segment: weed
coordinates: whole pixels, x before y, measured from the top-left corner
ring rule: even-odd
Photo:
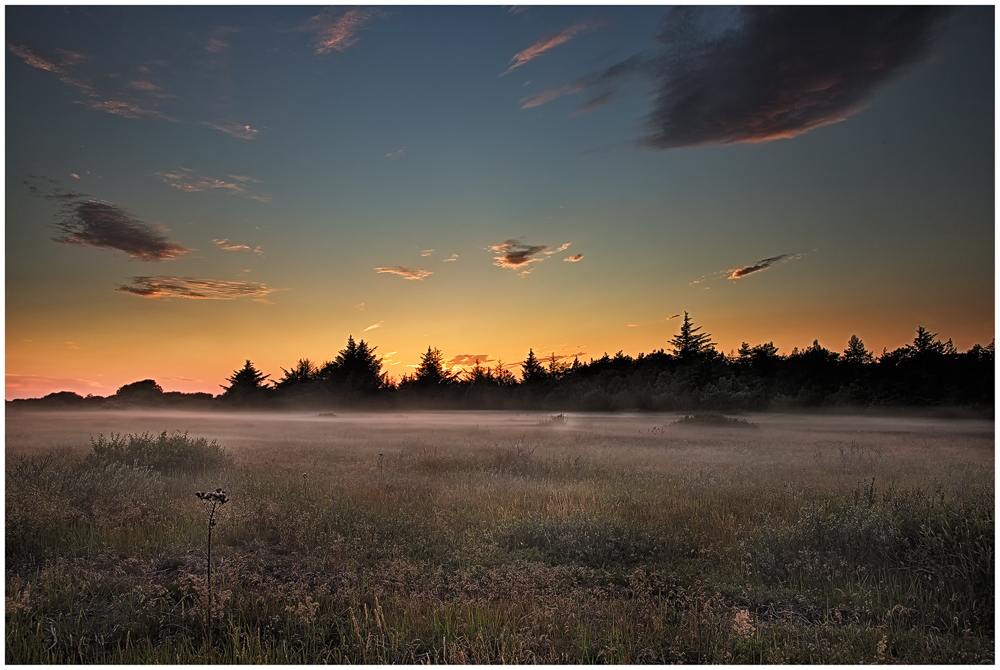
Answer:
[[[728,417],[718,412],[707,411],[705,412],[699,412],[692,415],[687,415],[672,423],[677,425],[697,427],[696,426],[758,429],[760,425],[745,419]]]

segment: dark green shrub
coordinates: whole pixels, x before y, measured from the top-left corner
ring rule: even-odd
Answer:
[[[163,474],[194,473],[224,467],[233,463],[232,457],[214,439],[210,442],[204,438],[189,438],[186,432],[169,434],[165,431],[156,436],[147,433],[122,435],[110,434],[109,439],[100,434],[96,439],[91,437],[92,453],[88,458],[91,462],[98,463],[119,462],[135,467],[149,467]]]

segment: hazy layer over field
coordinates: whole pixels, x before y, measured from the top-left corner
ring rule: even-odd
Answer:
[[[708,466],[735,470],[765,467],[781,478],[840,469],[845,474],[899,476],[906,471],[928,473],[945,464],[973,464],[992,467],[994,456],[994,423],[986,420],[898,417],[777,414],[746,415],[761,428],[691,428],[674,424],[681,414],[567,414],[564,421],[552,421],[549,413],[479,412],[411,412],[403,414],[345,413],[190,413],[163,411],[89,411],[81,412],[8,412],[6,419],[6,450],[8,454],[67,448],[80,456],[90,451],[90,437],[102,434],[181,432],[218,441],[239,458],[272,456],[277,467],[302,468],[306,459],[315,473],[334,463],[367,467],[382,453],[387,458],[411,458],[432,449],[445,456],[460,457],[522,441],[540,457],[583,456],[654,472],[674,471],[678,466]],[[323,453],[329,453],[330,462],[324,464]]]

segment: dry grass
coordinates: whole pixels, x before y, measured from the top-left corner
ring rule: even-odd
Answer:
[[[425,413],[405,417],[136,414],[97,412],[72,415],[7,414],[6,561],[6,661],[22,663],[204,663],[208,626],[212,626],[216,663],[604,662],[821,663],[992,663],[993,659],[993,424],[984,422],[764,415],[750,417],[760,430],[693,428],[672,424],[679,416],[571,415],[554,422],[547,414]],[[87,460],[92,434],[180,432],[222,443],[233,460],[198,474]],[[192,492],[219,486],[230,492],[212,541],[216,605],[210,622],[205,617],[205,517]]]

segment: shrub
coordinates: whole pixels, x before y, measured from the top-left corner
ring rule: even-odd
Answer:
[[[164,431],[155,437],[147,433],[142,434],[116,435],[112,433],[108,439],[101,433],[96,439],[91,436],[92,454],[88,457],[91,462],[102,463],[117,462],[136,467],[150,467],[163,474],[194,473],[218,468],[233,464],[233,458],[214,440],[210,442],[204,438],[189,438],[186,432],[169,434]]]
[[[702,426],[725,427],[750,428],[756,429],[760,426],[753,422],[743,419],[728,417],[718,412],[706,411],[708,412],[699,412],[693,415],[687,415],[680,419],[674,422],[674,424],[685,426]]]

